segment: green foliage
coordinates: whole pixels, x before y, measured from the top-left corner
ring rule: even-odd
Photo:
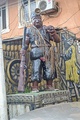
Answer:
[[[30,93],[31,92],[31,88],[32,87],[28,86],[24,89],[26,90],[22,93]],[[18,94],[20,92],[16,91],[15,94]],[[13,92],[13,94],[14,94],[14,93]]]
[[[18,94],[18,91],[16,91],[15,94]]]
[[[31,91],[31,87],[27,86],[25,89],[25,93],[30,93]]]

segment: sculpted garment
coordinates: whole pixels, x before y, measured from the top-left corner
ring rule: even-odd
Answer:
[[[51,62],[50,48],[52,51],[53,53],[53,58],[54,56],[54,50],[53,48],[51,49],[50,40],[49,32],[48,34],[46,31],[46,29],[44,25],[40,30],[39,30],[34,27],[32,27],[26,30],[28,31],[26,33],[29,37],[29,42],[31,45],[30,57],[32,62],[32,74],[31,79],[32,81],[36,81],[40,82],[42,78],[45,80],[53,80],[55,77],[55,72],[56,74],[55,70],[55,66],[53,62],[53,65],[54,69],[52,69]],[[46,59],[47,60],[43,60],[43,58],[41,57],[45,57]]]

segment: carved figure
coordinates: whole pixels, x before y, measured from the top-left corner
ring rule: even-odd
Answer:
[[[45,81],[46,79],[47,89],[51,90],[52,88],[52,84],[53,80],[55,77],[55,64],[53,69],[53,71],[52,73],[51,66],[52,66],[50,60],[48,60],[49,58],[49,50],[51,47],[50,40],[55,41],[53,42],[59,43],[60,41],[60,39],[54,27],[50,25],[51,26],[47,26],[43,25],[43,22],[40,14],[35,12],[34,12],[31,17],[32,21],[32,24],[29,29],[28,27],[26,30],[25,40],[24,41],[24,46],[23,44],[20,54],[21,52],[21,56],[20,71],[20,77],[18,85],[18,91],[23,92],[24,92],[24,70],[23,70],[25,65],[26,59],[26,54],[29,44],[31,45],[30,58],[32,62],[32,74],[31,78],[32,84],[32,91],[36,91],[37,93],[38,89],[38,83],[41,82],[42,77]]]
[[[72,38],[67,39],[63,42],[67,43],[65,44],[65,48],[66,50],[64,54],[60,56],[64,59],[65,63],[66,71],[66,76],[67,84],[69,81],[70,88],[73,82],[77,84],[78,84],[79,80],[78,69],[76,65],[77,60],[76,59],[76,49],[74,44],[75,38],[76,37],[72,37]]]

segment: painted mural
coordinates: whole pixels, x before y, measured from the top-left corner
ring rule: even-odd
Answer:
[[[61,49],[62,54],[61,52],[60,56],[63,62],[61,62],[60,68],[63,69],[64,73],[66,76],[66,80],[70,80],[76,82],[74,83],[79,83],[79,67],[78,67],[80,64],[79,60],[80,56],[79,45],[78,47],[79,42],[75,39],[77,39],[75,35],[68,31],[64,31],[61,35],[61,43],[62,51]]]
[[[61,38],[61,42],[59,46],[60,53],[59,57],[60,55],[59,62],[59,72],[61,83],[61,87],[64,89],[69,89],[72,95],[73,92],[73,90],[76,96],[76,100],[78,95],[79,97],[80,93],[80,86],[79,88],[80,84],[80,43],[79,41],[74,34],[66,29],[63,29],[60,33]]]

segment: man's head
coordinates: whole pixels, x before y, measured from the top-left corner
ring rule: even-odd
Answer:
[[[34,13],[32,13],[31,17],[32,23],[35,27],[40,28],[43,24],[42,25],[42,20],[41,15],[36,13],[35,11]]]

